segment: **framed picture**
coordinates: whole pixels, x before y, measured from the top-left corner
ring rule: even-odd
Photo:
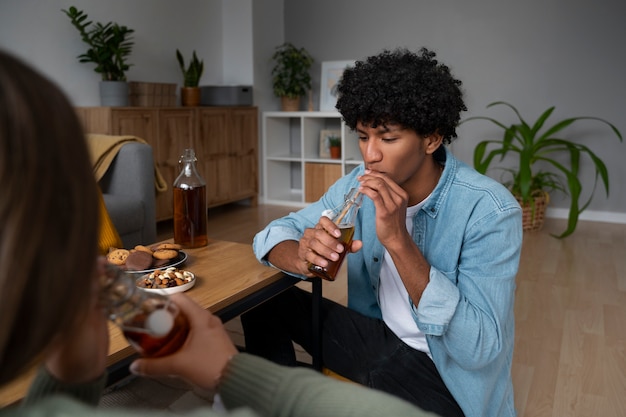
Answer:
[[[330,144],[329,137],[336,137],[341,138],[341,130],[320,130],[320,141],[319,158],[330,158]]]
[[[326,61],[322,62],[322,69],[320,87],[320,111],[336,111],[335,107],[337,99],[336,85],[343,73],[346,67],[353,66],[355,61],[343,60],[345,61]]]

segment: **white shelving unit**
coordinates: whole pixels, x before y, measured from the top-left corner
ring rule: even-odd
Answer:
[[[275,112],[264,112],[262,118],[262,147],[264,202],[270,204],[289,205],[303,207],[312,201],[307,201],[307,194],[306,184],[315,181],[317,186],[329,185],[342,175],[349,172],[362,162],[357,135],[345,126],[338,112],[289,112],[277,111]],[[341,132],[342,151],[340,159],[320,158],[320,134],[322,130],[337,130]],[[312,179],[312,171],[325,173],[324,179]]]

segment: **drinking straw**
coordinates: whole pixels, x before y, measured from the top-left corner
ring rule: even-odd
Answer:
[[[340,224],[343,219],[347,214],[352,204],[345,206],[335,222],[336,224]],[[352,199],[353,204],[354,203],[359,195],[361,191],[357,191]]]

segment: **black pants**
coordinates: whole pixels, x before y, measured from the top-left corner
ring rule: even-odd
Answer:
[[[423,409],[444,416],[463,416],[463,413],[443,382],[431,359],[424,353],[410,347],[403,342],[380,320],[367,317],[327,299],[323,299],[321,323],[322,329],[322,359],[324,366],[345,377],[375,389],[379,389],[407,400]],[[293,287],[243,315],[241,319],[245,335],[246,351],[284,365],[296,366],[296,359],[292,341],[300,345],[310,353],[312,349],[312,302],[310,293]]]

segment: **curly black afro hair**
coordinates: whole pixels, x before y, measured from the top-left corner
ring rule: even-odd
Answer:
[[[442,135],[444,143],[449,144],[456,136],[456,127],[459,123],[461,111],[466,111],[461,88],[462,82],[453,78],[448,67],[435,59],[436,54],[422,47],[418,55],[402,47],[392,51],[385,50],[379,54],[358,62],[352,67],[347,68],[337,85],[338,99],[336,107],[343,117],[347,126],[354,130],[358,121],[372,127],[394,122],[421,135],[427,136],[436,132]]]

